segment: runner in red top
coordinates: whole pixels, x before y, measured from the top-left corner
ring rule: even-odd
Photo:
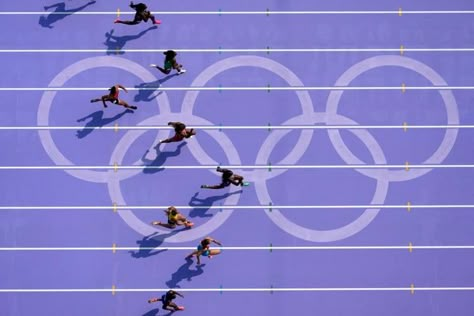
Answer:
[[[89,102],[93,103],[97,102],[102,101],[105,109],[107,106],[106,101],[108,101],[118,105],[123,106],[126,108],[136,110],[137,108],[136,106],[132,106],[127,103],[124,101],[119,99],[119,89],[121,89],[128,93],[128,92],[125,87],[119,84],[115,85],[109,89],[109,94],[107,95],[102,96],[101,98],[93,99]]]
[[[160,140],[157,146],[158,146],[163,143],[178,142],[182,141],[186,138],[190,138],[195,135],[196,135],[196,133],[194,129],[186,129],[186,125],[184,123],[178,122],[168,122],[168,126],[172,126],[173,127],[175,131],[175,135],[173,137],[166,139]]]

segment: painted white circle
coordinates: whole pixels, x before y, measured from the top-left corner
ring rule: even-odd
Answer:
[[[276,225],[289,234],[307,241],[318,242],[330,242],[345,239],[361,231],[373,221],[380,209],[367,209],[356,219],[352,222],[342,227],[328,230],[322,230],[310,229],[299,225],[287,219],[278,209],[272,208],[272,211],[266,210],[266,214]],[[386,159],[380,146],[369,132],[365,130],[349,130],[356,136],[366,145],[376,164],[386,164]],[[370,204],[377,205],[382,205],[385,201],[388,192],[389,184],[387,176],[388,169],[377,169],[376,186],[375,192]],[[301,115],[288,120],[282,125],[309,124],[326,123],[328,118],[326,113],[314,113],[311,115]],[[267,158],[280,140],[291,131],[283,131],[280,133],[275,133],[270,136],[264,144],[259,155],[263,159]],[[264,205],[270,203],[279,204],[272,199],[267,186],[267,181],[258,179],[255,183],[256,192],[260,203]],[[332,121],[338,124],[351,125],[355,124],[355,122],[338,114]]]
[[[189,230],[179,232],[178,234],[172,235],[163,239],[165,242],[175,243],[191,241],[208,235],[222,225],[233,213],[233,209],[225,209],[213,215],[206,223],[196,226]],[[118,212],[122,219],[133,229],[144,236],[154,234],[152,233],[169,234],[169,230],[163,230],[144,222],[135,215],[132,210],[119,210]],[[182,120],[191,125],[212,125],[209,121],[189,114],[173,113],[157,115],[143,121],[138,125],[157,125],[163,122]],[[237,151],[228,137],[223,133],[214,130],[206,131],[221,146],[230,164],[240,165],[240,159]],[[120,164],[131,145],[142,135],[147,131],[143,130],[133,130],[126,133],[119,142],[113,153],[114,161]],[[122,206],[127,205],[120,186],[121,178],[112,173],[107,182],[109,194],[112,202]],[[203,165],[218,165],[216,161],[212,160],[204,151],[200,151],[195,149],[190,151],[196,159],[200,161]],[[224,200],[223,205],[237,205],[241,195],[233,194],[228,197]],[[200,136],[199,135],[187,141],[189,149],[196,146],[195,140]],[[230,188],[231,193],[237,191],[237,187]]]
[[[446,81],[435,71],[423,63],[407,57],[386,55],[369,58],[354,65],[342,74],[336,82],[335,86],[341,87],[347,86],[356,78],[363,73],[376,68],[388,66],[397,66],[411,70],[423,76],[431,82],[435,86],[447,86]],[[455,143],[459,129],[447,129],[444,137],[438,149],[427,159],[421,164],[441,164],[451,151]],[[340,157],[348,164],[365,164],[361,160],[352,153],[343,140],[339,130],[334,129],[328,131],[329,136]],[[459,124],[459,118],[458,107],[452,90],[440,90],[439,92],[445,104],[447,113],[447,124]],[[326,111],[328,115],[328,125],[334,125],[338,120],[337,113],[339,104],[343,91],[333,90],[330,94],[327,101]],[[389,170],[387,175],[390,181],[405,181],[417,178],[431,171],[433,169],[413,169],[408,172],[404,170]],[[376,169],[358,169],[359,172],[369,177],[376,178],[379,174]]]
[[[65,84],[73,77],[85,71],[96,68],[103,67],[107,67],[116,68],[127,71],[145,81],[153,81],[158,80],[149,71],[140,65],[124,58],[109,56],[101,56],[84,59],[69,66],[60,72],[50,83],[47,87],[61,87]],[[48,155],[56,165],[63,166],[71,166],[75,164],[67,158],[63,154],[56,145],[49,130],[40,130],[39,135],[42,145]],[[83,169],[79,170],[65,170],[65,172],[76,178],[87,181],[97,183],[106,183],[109,177],[112,173],[110,170],[106,171],[88,170]],[[49,117],[52,104],[57,92],[55,91],[46,91],[42,96],[39,106],[37,120],[38,126],[49,126]],[[156,98],[160,113],[170,113],[170,106],[167,94],[163,93]],[[125,170],[119,173],[120,179],[125,179],[137,174],[141,171],[137,170]]]
[[[290,69],[279,63],[270,59],[258,56],[237,56],[224,59],[217,62],[202,71],[192,83],[191,86],[205,86],[208,81],[224,71],[239,67],[254,67],[264,69],[277,75],[286,81],[291,86],[304,86],[303,82]],[[278,164],[283,162],[287,164],[296,164],[304,152],[308,147],[313,135],[313,130],[302,130],[294,148],[282,161],[272,163]],[[272,173],[265,172],[261,169],[256,169],[251,171],[242,170],[238,170],[240,174],[250,181],[254,181],[258,179],[270,179],[286,172],[280,169]],[[314,112],[313,104],[308,91],[295,91],[300,103],[302,114],[309,115]],[[181,113],[185,114],[188,113],[192,115],[196,99],[201,91],[188,91],[184,98],[182,106]],[[205,152],[197,140],[191,150],[198,152]],[[268,161],[258,162],[267,165]],[[199,162],[203,165],[203,160]],[[193,155],[199,157],[202,155]]]

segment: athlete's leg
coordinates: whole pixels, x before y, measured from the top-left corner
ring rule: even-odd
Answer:
[[[193,252],[184,258],[188,259],[192,258],[192,257],[197,255],[199,254],[199,250],[195,250],[197,251],[193,251]]]
[[[107,99],[108,97],[108,95],[104,95],[99,98],[93,99],[89,101],[92,103],[102,101],[103,99]]]
[[[208,189],[220,189],[224,188],[228,186],[228,184],[224,183],[222,183],[218,185],[201,185],[201,188]]]
[[[151,64],[150,67],[158,69],[158,70],[164,74],[169,74],[171,72],[171,68],[167,68],[167,69],[162,68],[159,66],[155,64]]]
[[[184,138],[181,134],[177,134],[177,133],[172,137],[167,139],[161,140],[160,140],[159,144],[164,143],[178,142],[183,140]]]
[[[170,311],[175,311],[184,309],[173,302],[169,302],[167,305],[163,305],[162,308]]]
[[[187,218],[180,214],[181,215],[178,215],[176,223],[178,225],[183,225],[188,228],[193,226],[194,224],[191,222],[187,220]]]
[[[213,249],[209,250],[209,255],[212,256],[219,255],[221,252],[221,250],[217,249]]]
[[[122,100],[118,100],[118,103],[117,104],[125,107],[126,108],[136,110],[137,108],[136,106],[132,106],[130,105],[126,102]]]
[[[244,178],[242,176],[235,174],[234,173],[230,180],[232,183],[233,184],[237,186],[241,186],[243,183]]]
[[[153,298],[151,299],[150,300],[149,298],[148,303],[153,303],[157,302],[162,301],[161,298]]]
[[[167,228],[172,229],[176,228],[176,224],[167,223],[163,223],[159,221],[156,221],[152,222],[152,225],[157,226],[161,226]]]
[[[134,20],[132,21],[123,21],[119,19],[116,19],[114,22],[114,23],[130,25],[135,25],[140,23],[143,19],[142,15],[141,14],[137,12],[135,15]]]
[[[183,69],[183,65],[177,63],[176,60],[173,60],[172,68],[176,70],[177,70],[178,74],[185,73],[186,71],[187,70]]]
[[[152,22],[152,23],[156,25],[157,24],[161,24],[161,21],[156,19],[154,16],[155,15],[152,15],[150,11],[146,11],[145,14],[144,21],[147,22],[149,18]]]

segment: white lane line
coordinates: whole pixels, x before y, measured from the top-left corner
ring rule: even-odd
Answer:
[[[216,249],[236,251],[258,251],[262,250],[267,251],[290,250],[467,250],[474,249],[474,245],[456,245],[434,246],[418,246],[413,245],[409,246],[261,246],[237,247],[213,247]],[[129,251],[152,250],[161,250],[182,251],[195,250],[195,247],[0,247],[0,251],[8,252],[17,251]]]
[[[304,129],[315,130],[350,129],[348,130],[361,129],[473,129],[474,125],[267,125],[263,126],[187,126],[190,128],[205,130],[284,130],[293,129],[300,130]],[[168,130],[172,131],[169,126],[148,126],[142,125],[144,126],[0,126],[0,130],[75,130],[79,129],[118,130]]]
[[[292,206],[288,205],[240,205],[204,206],[176,205],[175,207],[179,209],[201,209],[224,210],[228,209],[237,210],[249,210],[262,209],[266,210],[271,209],[330,209],[408,209],[408,204],[403,205],[296,205]],[[164,205],[136,206],[138,205],[123,206],[119,205],[111,205],[109,206],[0,206],[0,211],[29,210],[49,210],[53,211],[78,210],[104,210],[108,211],[113,210],[127,210],[131,209],[138,210],[148,210],[165,209],[169,207]],[[422,205],[410,204],[409,207],[412,209],[474,209],[474,205],[467,204],[447,205],[449,204],[435,205]]]
[[[416,287],[412,286],[410,287],[347,287],[305,288],[280,288],[276,287],[264,288],[178,288],[173,290],[181,292],[374,292],[397,291],[438,291],[442,292],[449,291],[474,291],[474,287]],[[169,290],[169,288],[120,288],[112,287],[110,288],[82,288],[76,289],[68,288],[46,289],[33,288],[29,289],[0,289],[0,293],[67,293],[90,292],[105,292],[110,293],[114,291],[117,292],[165,292]]]
[[[474,86],[392,86],[345,86],[341,87],[333,86],[328,87],[324,86],[287,86],[283,87],[264,86],[260,87],[170,87],[134,88],[126,88],[130,91],[212,91],[337,91],[346,90],[355,91],[380,90],[382,91],[393,90],[474,90]],[[110,88],[90,87],[0,87],[0,91],[102,91],[107,90]]]
[[[393,52],[400,53],[400,47],[394,48],[273,48],[267,47],[269,48],[198,48],[194,49],[184,48],[173,48],[171,49],[179,53],[319,53],[340,52],[344,53],[355,52]],[[0,53],[98,53],[117,52],[117,50],[103,49],[0,49]],[[474,47],[447,48],[408,48],[404,47],[403,52],[474,52]],[[169,49],[167,48],[155,48],[153,49],[120,49],[119,52],[132,53],[160,53]]]
[[[446,165],[436,164],[408,165],[405,164],[401,165],[257,165],[221,166],[223,168],[234,169],[238,170],[239,169],[404,169],[408,168],[413,169],[469,169],[474,168],[474,164],[444,164]],[[136,165],[132,166],[109,165],[80,166],[74,165],[69,166],[0,166],[0,170],[82,170],[86,169],[95,170],[113,170],[117,171],[122,170],[147,169],[215,169],[216,166],[195,165],[187,166],[158,166]]]
[[[400,10],[350,10],[304,11],[300,10],[290,11],[275,11],[268,9],[263,11],[224,11],[220,10],[214,11],[152,11],[153,14],[160,15],[392,15],[399,15]],[[72,15],[116,15],[118,11],[84,11],[72,12],[24,11],[1,11],[0,15]],[[474,10],[408,10],[406,11],[402,11],[403,14],[422,15],[427,15],[434,14],[438,15],[443,14],[453,14],[457,15],[462,14],[474,14]],[[128,11],[121,11],[121,15],[134,15],[136,12]]]

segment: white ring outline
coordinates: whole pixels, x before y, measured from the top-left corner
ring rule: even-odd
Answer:
[[[127,71],[145,81],[154,81],[157,79],[149,71],[140,65],[134,62],[124,58],[111,56],[102,56],[83,59],[70,65],[64,69],[49,83],[48,87],[61,87],[73,77],[85,71],[101,67],[105,67],[116,68]],[[74,164],[67,158],[62,153],[56,145],[54,141],[50,130],[38,130],[39,137],[45,151],[53,162],[57,165],[69,166]],[[81,170],[63,170],[73,177],[86,181],[96,183],[106,183],[111,175],[113,171]],[[43,93],[38,109],[37,120],[38,126],[49,126],[49,117],[53,101],[58,91],[47,91]],[[156,99],[160,113],[170,113],[170,105],[166,93],[162,93]],[[126,170],[126,172],[121,172],[120,175],[123,179],[130,177],[139,173],[139,170]]]
[[[212,232],[220,227],[232,214],[234,210],[230,209],[223,210],[213,215],[206,223],[178,233],[174,234],[168,230],[166,231],[152,226],[142,221],[130,210],[118,210],[118,212],[121,217],[132,229],[145,236],[157,233],[170,237],[163,238],[163,241],[174,243],[190,241],[195,240],[208,235]],[[114,158],[120,163],[133,142],[146,132],[146,130],[134,130],[128,132],[122,137],[114,151]],[[235,148],[228,137],[223,133],[213,130],[206,131],[209,135],[215,139],[217,143],[227,145],[222,147],[230,163],[235,163],[236,159],[239,160],[238,155]],[[120,186],[121,179],[112,175],[107,183],[108,187],[108,191],[113,203],[120,205],[126,205]],[[170,121],[182,119],[183,115],[180,113],[170,113],[151,117],[138,124],[141,125],[148,125],[159,124],[165,121]],[[191,124],[202,125],[210,124],[210,122],[202,118],[188,114],[185,121]],[[225,199],[223,204],[228,205],[237,205],[241,195],[232,194]],[[217,164],[207,154],[204,159],[208,165]],[[187,143],[190,147],[194,143],[195,137]],[[231,187],[230,193],[237,191],[237,188]],[[229,154],[226,150],[228,148],[233,148]]]
[[[299,79],[297,75],[288,68],[280,63],[268,58],[252,55],[240,55],[227,58],[219,61],[206,68],[196,77],[190,86],[205,86],[207,82],[222,72],[235,68],[242,67],[254,67],[264,69],[272,73],[277,75],[284,80],[291,86],[304,86],[303,82]],[[285,164],[294,164],[302,157],[297,157],[294,153],[304,151],[309,147],[314,131],[312,130],[302,130],[295,146],[290,153],[277,164],[285,160]],[[270,179],[287,171],[284,170],[275,170],[276,172],[270,174],[260,169],[256,169],[252,171],[238,170],[240,174],[250,181],[253,181],[261,178]],[[302,114],[311,115],[314,111],[312,100],[308,91],[295,91],[300,103]],[[197,97],[201,91],[188,91],[184,97],[181,109],[182,114],[188,113],[192,114]],[[205,152],[197,141],[190,149],[200,152]],[[264,164],[269,163],[266,160]]]
[[[335,86],[347,86],[353,80],[363,73],[376,68],[390,66],[397,66],[411,70],[423,76],[430,81],[436,86],[448,86],[447,82],[434,70],[422,62],[407,57],[394,55],[381,55],[366,59],[352,66],[342,74],[335,84]],[[455,143],[459,129],[447,129],[444,137],[438,149],[427,159],[421,164],[441,164],[451,151]],[[353,154],[344,142],[339,130],[328,130],[329,137],[335,149],[346,164],[366,164]],[[447,117],[447,124],[458,125],[459,121],[458,107],[452,90],[440,90],[439,92],[443,100],[446,107]],[[406,181],[414,179],[426,174],[433,169],[413,169],[408,172],[404,170],[391,170],[383,176],[388,176],[390,181]],[[330,92],[327,102],[326,111],[328,115],[328,125],[336,124],[330,119],[336,115],[340,99],[344,91],[340,90],[334,90]],[[381,175],[378,169],[355,169],[360,173],[375,179]]]
[[[266,210],[265,212],[270,219],[279,227],[287,233],[303,240],[315,242],[330,242],[345,239],[359,232],[369,225],[374,220],[380,209],[366,209],[357,219],[346,225],[338,228],[327,230],[322,230],[310,229],[299,225],[287,219],[278,209],[272,208],[272,211]],[[370,133],[366,130],[348,130],[360,139],[368,148],[375,162],[379,164],[386,164],[386,159],[384,153],[379,145]],[[387,173],[388,169],[380,169],[379,171],[382,176],[375,179],[377,182],[375,193],[370,204],[383,204],[388,193],[389,183],[387,177],[383,177],[383,173]],[[310,116],[300,115],[287,120],[283,125],[326,123],[328,118],[326,113],[315,112]],[[267,204],[272,201],[265,181],[261,180],[255,182],[257,196],[261,204]],[[270,155],[273,150],[280,139],[291,131],[282,131],[282,133],[276,133],[272,135],[274,142],[271,140],[265,142],[264,149],[265,155]],[[337,114],[337,120],[338,124],[351,125],[356,123],[353,120]],[[273,147],[267,144],[273,143]]]

